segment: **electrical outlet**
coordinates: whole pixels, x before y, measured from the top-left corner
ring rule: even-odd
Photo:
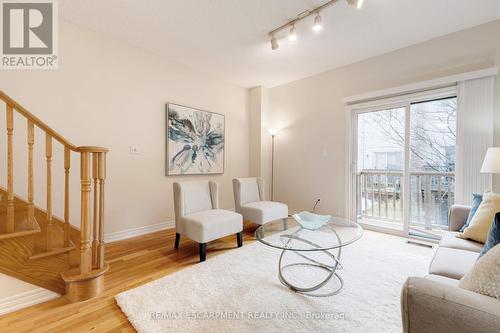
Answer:
[[[130,144],[129,149],[130,154],[139,154],[139,148],[136,146],[131,145]]]

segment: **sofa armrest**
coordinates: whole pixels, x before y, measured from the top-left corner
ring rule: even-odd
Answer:
[[[469,212],[471,208],[470,206],[462,205],[453,205],[450,210],[449,213],[449,231],[459,231],[462,227],[466,223]]]
[[[403,329],[403,333],[426,333],[451,332],[455,333],[468,332],[484,333],[497,331],[500,326],[500,300],[453,286],[422,278],[410,277],[404,284],[401,295],[401,309]]]

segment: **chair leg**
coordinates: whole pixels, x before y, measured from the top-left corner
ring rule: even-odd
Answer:
[[[200,243],[199,246],[199,250],[200,262],[202,262],[206,260],[206,243]]]
[[[236,234],[237,238],[237,245],[238,247],[242,247],[243,243],[243,236],[242,231]]]
[[[286,230],[288,229],[288,218],[283,218],[283,229]]]
[[[176,233],[175,244],[175,249],[178,249],[179,248],[180,236],[182,236],[178,233]]]

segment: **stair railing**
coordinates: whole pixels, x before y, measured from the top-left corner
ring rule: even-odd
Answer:
[[[87,280],[89,286],[97,284],[91,281],[93,276],[100,277],[107,268],[104,259],[104,218],[106,163],[107,148],[92,146],[75,146],[3,92],[0,90],[0,98],[6,105],[7,149],[7,200],[6,204],[7,216],[5,224],[2,228],[3,234],[15,234],[14,175],[14,153],[13,146],[14,124],[14,111],[26,118],[27,124],[28,172],[27,176],[28,184],[27,228],[32,231],[36,226],[34,199],[33,172],[33,147],[35,143],[35,126],[45,133],[46,195],[46,209],[47,230],[43,246],[45,252],[56,251],[53,244],[52,230],[53,226],[52,193],[52,146],[54,141],[60,143],[64,148],[64,210],[63,247],[68,247],[70,243],[70,201],[69,203],[71,156],[72,151],[80,155],[80,177],[81,183],[80,242],[77,248],[79,252],[79,265],[78,270],[64,273],[63,277],[66,282],[68,291],[68,281],[77,283],[76,297],[69,296],[74,300],[80,300],[98,295],[97,291],[92,292],[88,290],[82,293],[81,289]],[[91,218],[91,194],[93,190],[93,215]]]

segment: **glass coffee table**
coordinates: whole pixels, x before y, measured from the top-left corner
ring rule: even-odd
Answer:
[[[289,217],[285,222],[281,220],[268,223],[259,227],[255,233],[257,240],[267,246],[281,250],[278,266],[279,270],[278,276],[281,283],[293,291],[311,296],[323,297],[338,294],[343,286],[343,281],[338,272],[342,267],[340,260],[342,248],[360,239],[364,231],[359,224],[344,218],[333,217],[323,225],[314,230],[307,229],[300,225],[293,217]]]

